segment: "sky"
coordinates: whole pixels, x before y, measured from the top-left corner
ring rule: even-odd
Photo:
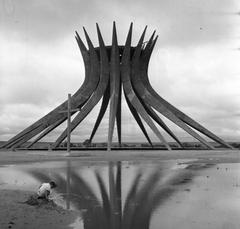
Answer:
[[[111,41],[112,23],[116,22],[119,44],[124,44],[130,23],[133,22],[133,46],[137,42],[145,26],[148,27],[145,41],[155,29],[159,37],[158,41],[152,55],[149,68],[149,78],[153,87],[163,98],[222,138],[229,141],[238,141],[240,136],[240,34],[240,0],[151,0],[145,1],[107,0],[103,1],[91,0],[86,1],[74,0],[0,0],[0,140],[7,140],[43,116],[65,100],[68,93],[74,93],[81,85],[84,79],[84,67],[81,55],[74,37],[76,30],[84,40],[82,26],[86,28],[95,46],[98,46],[95,22],[99,24],[105,43],[110,45]],[[123,100],[123,141],[145,140]],[[72,137],[74,141],[82,141],[88,138],[95,121],[99,106],[97,106],[88,117],[73,133]],[[95,141],[106,141],[107,135],[108,111],[96,135]],[[42,140],[54,141],[66,126],[65,123]],[[167,120],[163,118],[179,137],[184,140],[190,139],[188,135],[184,133],[177,127]],[[158,139],[148,130],[154,141]]]

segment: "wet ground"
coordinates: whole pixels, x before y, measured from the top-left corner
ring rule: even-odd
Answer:
[[[41,162],[4,165],[0,166],[0,190],[18,190],[35,192],[41,183],[53,180],[59,185],[52,196],[56,203],[66,209],[71,209],[78,212],[78,216],[72,224],[70,228],[94,228],[113,229],[118,228],[131,229],[135,228],[144,229],[175,229],[203,229],[240,228],[240,163],[213,163],[209,159],[207,163],[200,160],[177,159],[173,160],[158,160],[154,159],[121,161],[89,161],[76,158],[70,158],[62,161]]]

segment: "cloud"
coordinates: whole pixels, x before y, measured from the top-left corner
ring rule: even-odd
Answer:
[[[83,2],[81,1],[54,1],[56,0],[48,1],[42,1],[32,0],[34,1],[24,0],[20,2],[13,0],[3,0],[1,9],[2,9],[1,15],[4,15],[4,19],[1,24],[1,25],[5,30],[12,31],[12,35],[19,33],[25,38],[29,36],[29,38],[33,37],[35,39],[39,40],[43,39],[44,41],[54,39],[61,39],[70,32],[74,31],[74,27],[79,24],[79,20],[91,15],[88,13],[91,8],[91,13],[97,13],[97,3],[95,6],[94,1]]]
[[[157,0],[143,1],[114,1],[108,0],[100,2],[96,0],[82,1],[73,0],[69,1],[61,0],[42,1],[32,0],[24,0],[20,1],[12,0],[2,0],[1,14],[3,19],[0,23],[2,31],[8,34],[10,39],[16,39],[20,38],[32,42],[35,40],[43,42],[48,42],[59,40],[73,33],[74,30],[78,30],[85,25],[91,34],[96,34],[96,30],[94,26],[95,22],[99,22],[104,34],[109,34],[113,20],[117,22],[121,42],[124,42],[127,30],[131,21],[133,21],[135,26],[135,32],[141,32],[145,25],[150,25],[150,31],[156,29],[160,35],[160,41],[162,45],[166,43],[174,45],[188,45],[209,42],[214,42],[219,39],[223,39],[229,36],[234,27],[231,14],[226,13],[236,12],[237,4],[235,0],[214,0],[194,1],[190,0],[186,1],[179,0],[161,1]],[[110,42],[111,38],[106,37],[107,41]],[[95,37],[93,41],[97,41]],[[133,39],[138,40],[138,37]]]
[[[67,1],[59,0],[44,1],[30,0],[2,0],[0,10],[1,19],[0,24],[1,33],[0,42],[0,83],[1,139],[7,139],[38,119],[65,100],[68,92],[73,93],[80,87],[84,78],[84,66],[74,36],[74,31],[78,30],[81,37],[84,37],[81,27],[85,26],[94,44],[98,45],[95,24],[98,21],[106,44],[111,44],[112,22],[116,20],[119,44],[124,44],[130,23],[134,22],[133,45],[137,42],[145,25],[149,25],[145,41],[156,28],[159,39],[153,53],[149,69],[150,80],[156,91],[168,101],[214,131],[223,136],[233,136],[240,133],[235,131],[240,128],[238,118],[235,114],[239,114],[239,62],[239,53],[233,50],[238,46],[238,40],[234,40],[238,31],[237,24],[238,15],[233,13],[239,10],[239,3],[235,0],[220,0],[187,1],[177,0],[161,1],[157,0],[141,1],[99,1],[95,0],[83,1],[71,0]],[[126,106],[123,112],[124,136],[128,139],[144,139],[140,130]],[[95,121],[98,111],[96,108],[73,134],[75,139],[86,139]],[[108,113],[105,118],[96,136],[100,139],[107,135]],[[56,137],[64,127],[60,127],[51,138]],[[179,129],[173,125],[174,130],[179,131]]]
[[[239,130],[240,126],[237,114],[239,114],[240,108],[239,104],[240,94],[238,89],[240,85],[240,81],[237,73],[240,72],[238,61],[240,54],[229,48],[229,44],[215,43],[217,44],[207,44],[200,47],[196,46],[188,49],[165,46],[154,50],[149,69],[149,75],[151,83],[156,91],[166,100],[210,130],[220,136],[229,139],[230,134],[235,140],[239,134],[235,130]],[[172,128],[177,131],[176,126],[172,125]]]
[[[0,39],[1,45],[1,52],[0,56],[2,60],[0,64],[1,72],[0,99],[1,103],[18,103],[49,106],[55,101],[51,98],[54,96],[59,95],[59,99],[66,98],[69,91],[76,91],[83,81],[84,77],[84,68],[81,56],[76,43],[69,40],[71,42],[62,42],[63,48],[59,49],[58,45],[46,48],[46,47],[40,45],[36,47],[30,44],[23,44],[20,42],[8,42],[4,39]]]

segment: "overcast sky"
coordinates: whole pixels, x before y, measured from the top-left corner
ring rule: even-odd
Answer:
[[[83,37],[82,26],[85,26],[93,42],[97,46],[97,39],[95,23],[99,23],[106,44],[110,44],[111,40],[112,22],[116,21],[119,43],[124,44],[130,23],[134,22],[133,39],[135,45],[145,26],[148,25],[147,38],[156,28],[159,38],[151,58],[149,69],[150,80],[155,90],[168,101],[219,136],[227,140],[239,140],[240,134],[240,23],[240,0],[151,0],[145,1],[107,0],[103,1],[95,0],[82,1],[78,0],[0,0],[0,140],[7,140],[43,116],[66,99],[68,93],[74,93],[82,84],[84,77],[84,69],[83,62],[74,37],[75,29]],[[124,104],[123,110],[124,123],[123,140],[144,140],[142,134]],[[99,107],[96,107],[88,118],[73,132],[73,139],[78,142],[88,138],[94,123]],[[96,136],[96,140],[107,140],[106,134],[108,117],[108,112]],[[64,124],[44,140],[54,140],[66,125]],[[183,133],[176,127],[167,121],[180,138],[188,140],[188,135]]]

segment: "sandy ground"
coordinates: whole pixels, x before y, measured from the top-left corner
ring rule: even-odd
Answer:
[[[31,229],[35,228],[39,229],[58,228],[60,229],[71,228],[67,226],[70,225],[78,215],[77,212],[69,211],[63,209],[59,207],[55,207],[43,206],[40,207],[36,206],[31,206],[24,203],[32,193],[24,191],[12,190],[1,190],[0,195],[0,228],[3,229],[8,228],[27,229]]]
[[[53,208],[30,206],[21,202],[25,201],[31,193],[17,190],[0,190],[0,229],[11,228],[24,229],[59,228],[57,229],[66,228],[73,228],[68,226],[75,221],[79,215],[79,212],[69,211],[63,209],[59,207]],[[240,150],[219,150],[209,151],[205,150],[197,151],[190,150],[192,151],[114,151],[110,152],[104,151],[91,151],[77,152],[75,151],[71,152],[71,157],[77,160],[90,161],[94,163],[98,163],[98,161],[136,161],[134,162],[145,160],[166,160],[187,159],[189,164],[202,162],[207,163],[240,163]],[[0,165],[5,165],[21,163],[33,162],[66,160],[67,154],[63,151],[0,151]]]

